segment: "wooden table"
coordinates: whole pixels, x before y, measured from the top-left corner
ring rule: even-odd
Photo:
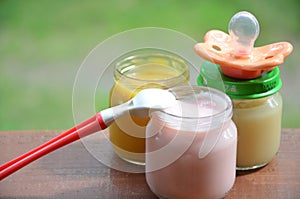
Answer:
[[[35,198],[105,198],[111,199],[118,198],[156,198],[147,186],[144,173],[128,173],[115,170],[104,165],[92,156],[81,141],[77,142],[52,153],[34,162],[8,177],[0,182],[0,198],[20,198],[24,199]],[[273,161],[263,168],[252,172],[238,172],[235,184],[231,191],[227,194],[226,198],[250,198],[263,199],[270,198],[274,199],[279,198],[300,198],[300,129],[283,129],[280,149]],[[0,134],[0,162],[1,164],[39,145],[60,133],[59,131],[2,131]]]

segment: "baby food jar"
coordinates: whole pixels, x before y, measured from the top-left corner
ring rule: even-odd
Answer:
[[[262,76],[251,80],[243,80],[231,78],[224,75],[219,71],[219,66],[208,62],[206,62],[201,68],[200,75],[198,79],[198,84],[213,87],[218,87],[223,90],[231,97],[233,104],[233,118],[238,130],[237,166],[237,170],[245,170],[259,168],[269,163],[278,151],[280,143],[282,110],[282,98],[279,92],[282,85],[279,68],[277,67],[270,71],[262,74]],[[221,82],[222,80],[224,84],[224,88],[221,88],[216,84]],[[216,72],[218,73],[220,78],[217,78]]]
[[[169,89],[178,98],[178,103],[164,110],[151,113],[151,119],[147,126],[146,135],[146,179],[149,186],[154,193],[160,198],[180,199],[217,198],[223,198],[232,187],[235,181],[236,165],[237,130],[231,119],[232,115],[232,106],[230,98],[224,93],[212,88],[196,86],[191,87],[186,86]]]
[[[110,105],[113,106],[124,103],[136,95],[140,90],[147,88],[157,88],[168,89],[168,88],[180,85],[187,85],[189,82],[189,71],[187,62],[178,56],[169,52],[157,49],[139,49],[126,54],[115,61],[114,78],[114,85],[111,90],[110,95]],[[137,164],[145,164],[145,131],[149,118],[139,118],[129,113],[117,119],[110,127],[110,140],[115,151],[121,158],[129,162]],[[158,98],[160,96],[153,96]]]

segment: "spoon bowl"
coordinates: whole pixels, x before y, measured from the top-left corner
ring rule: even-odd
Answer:
[[[165,109],[171,106],[176,102],[176,98],[175,97],[172,93],[167,90],[165,90],[154,88],[148,88],[150,89],[145,89],[141,91],[131,100],[129,108],[131,114],[135,116],[143,118],[149,116],[149,110],[154,111],[158,110]]]

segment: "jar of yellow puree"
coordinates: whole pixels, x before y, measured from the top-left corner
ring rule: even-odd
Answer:
[[[126,102],[136,95],[140,90],[147,88],[159,88],[166,89],[177,86],[189,84],[189,72],[187,63],[185,60],[174,54],[163,50],[153,49],[148,49],[142,49],[133,51],[122,56],[114,62],[114,85],[111,90],[110,95],[110,106],[114,106]],[[117,119],[110,127],[110,140],[116,154],[123,159],[134,164],[145,164],[145,131],[149,118],[139,118],[138,116],[132,115],[129,113]],[[154,96],[158,98],[160,96]]]
[[[233,120],[237,127],[238,133],[237,158],[237,170],[245,170],[259,168],[269,163],[275,155],[278,150],[280,143],[282,108],[282,98],[279,92],[282,85],[279,68],[277,67],[270,71],[263,73],[260,77],[249,80],[245,80],[228,77],[221,72],[219,66],[210,62],[206,62],[201,69],[198,79],[198,84],[213,87],[217,87],[225,92],[231,97],[233,104]],[[220,81],[223,81],[224,88],[220,88]]]

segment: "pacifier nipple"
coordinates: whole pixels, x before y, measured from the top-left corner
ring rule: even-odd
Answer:
[[[253,49],[255,40],[256,40],[259,34],[259,24],[256,18],[251,13],[244,11],[236,14],[232,17],[229,23],[228,27],[229,35],[231,36],[232,46],[234,49],[234,55],[238,57],[242,56],[246,56],[250,55]]]

